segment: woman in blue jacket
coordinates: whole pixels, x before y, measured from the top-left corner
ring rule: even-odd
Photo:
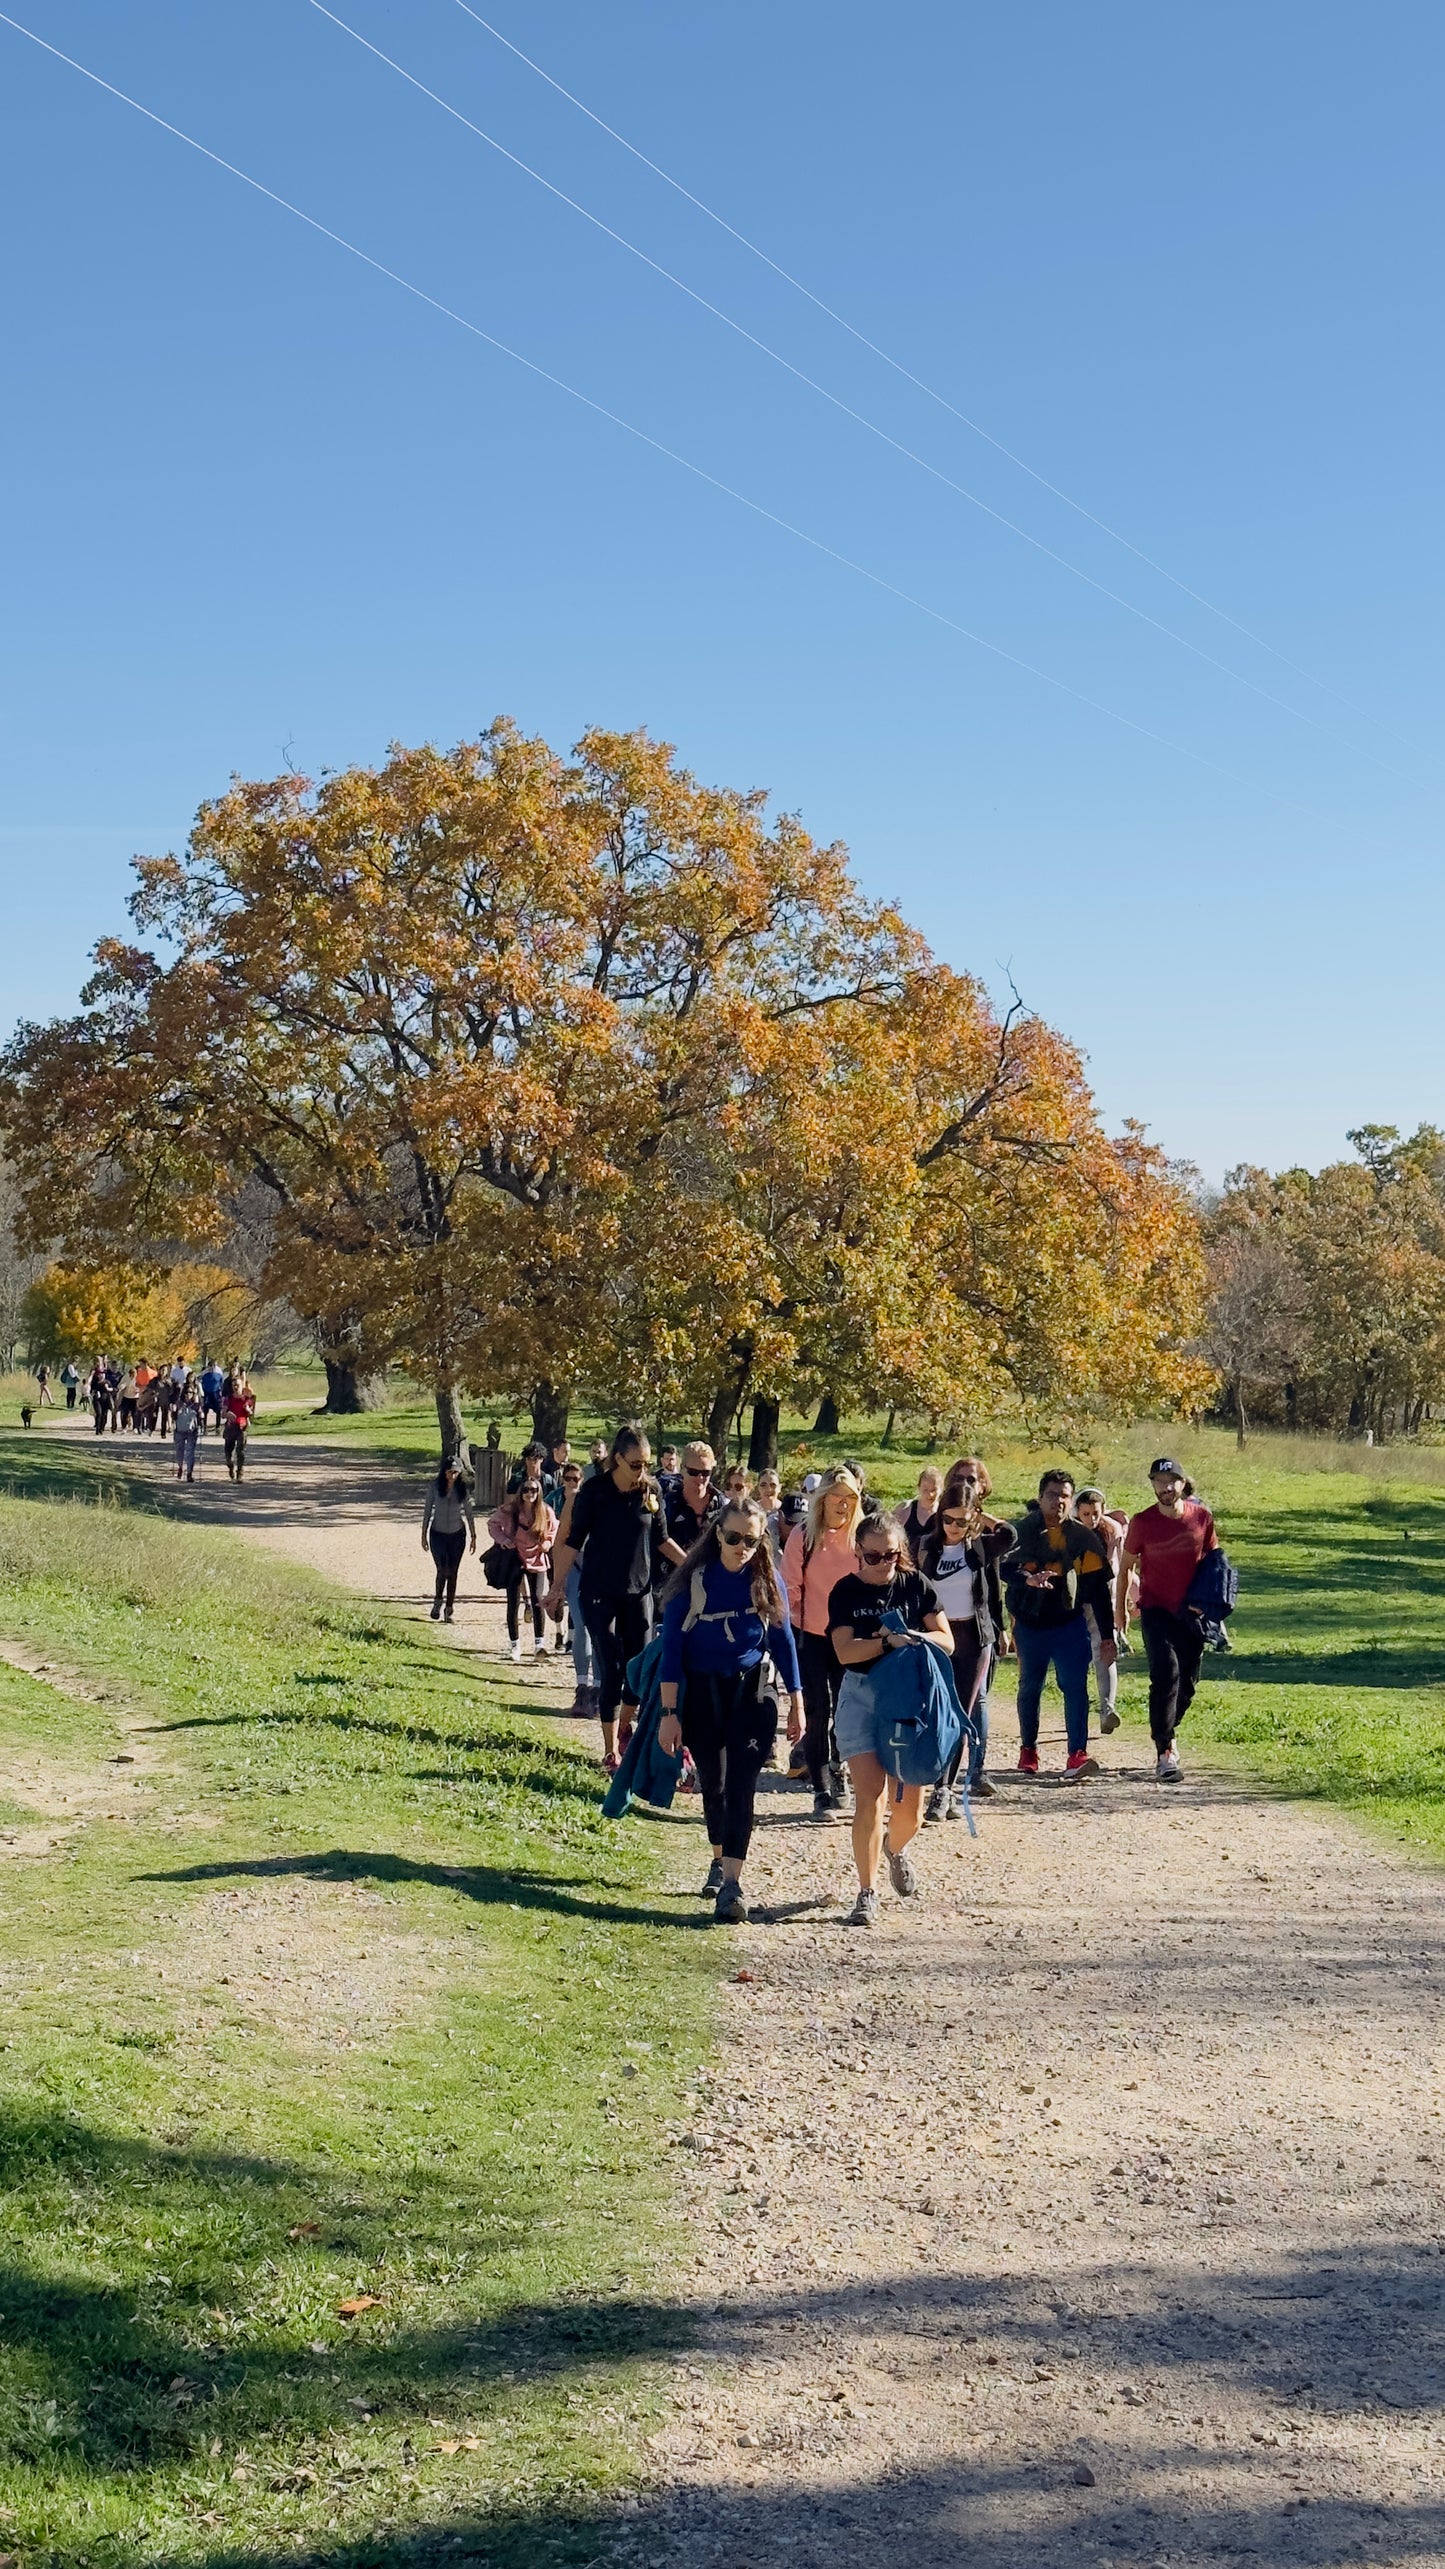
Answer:
[[[717,1922],[744,1923],[748,1915],[739,1880],[752,1833],[757,1778],[773,1749],[777,1726],[776,1706],[764,1687],[764,1659],[771,1659],[788,1694],[787,1737],[794,1742],[802,1735],[803,1709],[797,1654],[786,1601],[779,1583],[762,1510],[752,1499],[730,1502],[686,1554],[663,1592],[659,1746],[673,1756],[685,1744],[697,1769],[713,1860],[704,1891],[716,1894]]]

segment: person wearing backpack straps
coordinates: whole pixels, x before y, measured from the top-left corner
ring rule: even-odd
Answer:
[[[1219,1542],[1211,1512],[1193,1498],[1194,1486],[1175,1460],[1160,1456],[1149,1467],[1155,1504],[1132,1517],[1126,1530],[1117,1576],[1117,1600],[1125,1599],[1131,1573],[1139,1573],[1139,1618],[1149,1670],[1149,1718],[1157,1758],[1156,1775],[1161,1784],[1178,1781],[1181,1770],[1174,1743],[1177,1726],[1194,1697],[1204,1645],[1204,1631],[1197,1616],[1185,1612],[1185,1601],[1201,1560]]]
[[[1053,1467],[1040,1477],[1037,1501],[1017,1524],[1017,1546],[1007,1565],[1006,1595],[1019,1665],[1017,1705],[1020,1735],[1019,1774],[1033,1776],[1039,1772],[1038,1739],[1042,1691],[1051,1665],[1064,1700],[1067,1748],[1064,1776],[1078,1781],[1099,1771],[1089,1748],[1089,1678],[1094,1646],[1085,1610],[1092,1610],[1099,1654],[1107,1665],[1116,1655],[1107,1545],[1070,1514],[1076,1485],[1069,1471]]]
[[[919,1886],[908,1847],[920,1824],[927,1787],[892,1784],[885,1758],[884,1723],[867,1688],[849,1685],[850,1673],[867,1671],[892,1650],[919,1646],[926,1638],[952,1657],[954,1636],[930,1581],[908,1565],[905,1530],[891,1515],[865,1518],[857,1529],[854,1571],[834,1585],[829,1602],[830,1636],[843,1676],[835,1717],[838,1750],[847,1762],[855,1799],[852,1836],[859,1891],[847,1924],[870,1928],[877,1923],[879,1862],[886,1857],[891,1882],[900,1899],[917,1898]],[[901,1616],[905,1630],[887,1629],[884,1617]]]
[[[802,1735],[803,1703],[793,1633],[768,1538],[765,1513],[755,1500],[728,1501],[692,1546],[663,1589],[659,1748],[672,1757],[684,1746],[691,1752],[700,1785],[712,1859],[703,1894],[715,1897],[717,1923],[745,1923],[748,1915],[739,1879],[751,1840],[757,1780],[772,1751],[777,1728],[777,1706],[765,1681],[770,1661],[785,1689],[789,1738]]]

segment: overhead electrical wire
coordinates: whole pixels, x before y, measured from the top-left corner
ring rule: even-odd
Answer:
[[[464,331],[738,505],[917,612],[1034,679],[1170,752],[1222,775],[1240,787],[1288,804],[1293,798],[1244,777],[1207,754],[1176,741],[1029,662],[767,507],[504,341],[286,197],[1,9],[0,22],[329,242]]]
[[[308,6],[538,186],[859,427],[1088,587],[1209,666],[1299,723],[1327,735],[1389,773],[1398,773],[1374,751],[1344,739],[1327,723],[1293,705],[1112,588],[996,508],[827,387],[537,169],[327,5],[327,0],[307,0]]]
[[[455,4],[499,44],[607,136],[869,352],[1061,502],[1177,590],[1360,719],[1371,721],[1373,716],[1174,572],[1029,462],[863,330],[611,124],[465,0]]]

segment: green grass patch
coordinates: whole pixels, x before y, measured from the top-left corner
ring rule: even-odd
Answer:
[[[197,2563],[247,2560],[564,2562],[595,2554],[597,2512],[637,2479],[660,2355],[680,2332],[666,2289],[670,2207],[657,2138],[704,2049],[720,1953],[694,1930],[698,1904],[667,1891],[663,1831],[601,1823],[595,1769],[457,1655],[266,1556],[147,1512],[61,1500],[0,1502],[0,1624],[110,1694],[110,1704],[72,1703],[39,1680],[0,1670],[0,1750],[105,1766],[118,1746],[117,1714],[146,1716],[136,1769],[45,1857],[0,1860],[0,2173],[0,2545],[28,2564]]]

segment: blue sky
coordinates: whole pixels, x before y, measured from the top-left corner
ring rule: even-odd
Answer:
[[[708,779],[766,787],[821,836],[846,838],[866,886],[897,897],[950,960],[1022,995],[1086,1049],[1102,1105],[1206,1168],[1334,1157],[1354,1122],[1445,1120],[1435,1019],[1442,934],[1439,100],[1445,19],[1425,6],[951,6],[662,6],[662,0],[490,0],[504,33],[937,391],[1243,627],[1206,611],[877,360],[546,88],[452,0],[336,0],[336,13],[808,375],[1038,540],[1033,548],[827,403],[500,158],[300,0],[10,0],[23,22],[462,314],[786,521],[1044,674],[1032,676],[751,513],[418,302],[0,25],[6,611],[0,629],[0,1022],[69,1005],[95,936],[121,924],[129,855],[178,842],[199,799],[229,775],[376,758],[390,738],[453,740],[504,710],[565,745],[589,722],[648,725]],[[1174,630],[1176,642],[1045,556],[1041,544]]]

